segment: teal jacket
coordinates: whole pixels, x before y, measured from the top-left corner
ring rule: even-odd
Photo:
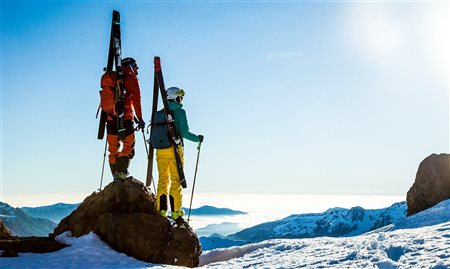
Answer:
[[[182,107],[183,105],[179,103],[175,102],[170,102],[168,103],[169,107],[169,110],[173,111],[175,119],[175,125],[177,130],[182,137],[194,142],[199,142],[200,140],[199,136],[192,133],[189,130],[186,113],[184,109]]]

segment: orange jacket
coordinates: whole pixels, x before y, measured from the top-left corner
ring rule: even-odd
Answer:
[[[125,99],[124,109],[125,115],[125,119],[129,120],[133,120],[133,108],[135,114],[137,118],[142,118],[141,99],[139,83],[138,79],[135,73],[130,66],[128,66],[123,69],[124,79],[124,86],[126,90]]]
[[[125,120],[133,120],[135,114],[137,118],[142,118],[141,100],[140,89],[138,79],[135,72],[128,66],[123,69],[123,73],[124,79],[123,85],[126,91],[125,95],[124,106],[124,116]],[[111,80],[106,74],[102,76],[101,85],[102,89],[109,87],[111,89],[105,89],[101,91],[101,95],[102,101],[101,100],[102,109],[109,114],[107,120],[113,120],[112,115],[117,116],[116,112],[114,108],[114,93],[115,83],[111,81],[116,81],[112,76]]]

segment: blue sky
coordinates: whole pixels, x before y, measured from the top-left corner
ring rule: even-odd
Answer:
[[[43,200],[52,195],[89,194],[99,186],[104,142],[96,139],[98,123],[94,116],[99,102],[99,78],[106,63],[112,9],[121,11],[123,55],[138,59],[144,119],[149,121],[153,78],[153,56],[160,55],[167,86],[180,86],[187,92],[184,104],[192,132],[206,135],[202,148],[196,192],[387,194],[404,195],[412,184],[420,161],[432,153],[449,152],[449,9],[448,2],[366,2],[297,2],[225,1],[170,2],[50,1],[2,1],[1,115],[2,169],[2,201],[39,197]],[[146,159],[142,135],[137,133],[137,154],[130,167],[131,174],[145,181]],[[186,146],[186,176],[191,187],[195,164],[196,144],[188,142]],[[107,172],[104,183],[111,181]]]

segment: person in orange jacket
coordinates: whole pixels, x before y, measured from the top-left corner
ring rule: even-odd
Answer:
[[[138,120],[138,128],[145,129],[145,123],[142,118],[141,99],[139,83],[137,76],[139,68],[133,58],[127,57],[122,60],[123,76],[123,85],[126,90],[124,104],[124,125],[126,129],[124,139],[120,139],[118,135],[117,115],[108,113],[107,124],[107,137],[109,156],[109,164],[115,181],[123,181],[128,175],[128,168],[131,160],[135,154],[135,139],[133,121],[135,115]],[[122,144],[122,148],[119,152],[121,142]]]

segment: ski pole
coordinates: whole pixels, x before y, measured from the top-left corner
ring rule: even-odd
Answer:
[[[143,140],[144,138],[144,143],[146,150],[147,156],[147,160],[149,157],[149,152],[148,148],[147,143],[148,142],[145,136],[145,134],[144,129],[140,129],[142,130]],[[156,189],[155,184],[152,176],[152,181],[155,193],[156,195]]]
[[[195,186],[196,179],[198,167],[200,153],[202,141],[201,143],[200,141],[197,148],[198,150],[196,164],[194,176],[192,191],[191,196],[189,210],[188,217],[187,221],[189,225],[190,216],[192,205],[193,198]]]
[[[144,141],[144,143],[147,155],[147,160],[149,157],[149,152],[147,144],[148,142],[145,136],[145,133],[144,128],[139,128],[139,126],[138,125],[135,129],[135,131],[138,131],[140,129],[142,132],[143,137]],[[152,181],[155,193],[156,193],[156,189],[155,184],[153,180],[153,176],[152,178]],[[135,115],[134,120],[137,123],[139,123],[139,121],[137,117]],[[148,128],[150,127],[147,127],[147,134],[148,132]]]
[[[106,156],[107,144],[107,138],[105,141],[105,146],[103,158],[103,162],[101,175],[100,188],[98,189],[100,192],[102,188],[102,184],[104,172],[105,160]]]
[[[147,157],[149,153],[148,149],[147,142],[144,131],[142,128],[142,133],[144,141],[144,143],[147,155]]]

